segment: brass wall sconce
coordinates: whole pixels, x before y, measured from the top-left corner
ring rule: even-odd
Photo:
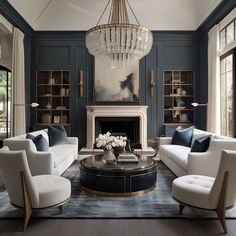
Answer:
[[[154,81],[154,70],[151,70],[150,73],[150,96],[153,97],[154,95],[154,86],[156,85]]]
[[[83,70],[80,70],[80,78],[79,85],[80,97],[83,97],[83,93],[84,83],[84,75]]]

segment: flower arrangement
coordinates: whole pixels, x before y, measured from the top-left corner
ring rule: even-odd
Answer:
[[[119,136],[112,136],[110,132],[105,133],[107,134],[99,134],[98,138],[96,138],[96,145],[98,148],[102,148],[104,150],[110,150],[114,148],[115,147],[125,147],[126,145],[126,143],[127,137]]]

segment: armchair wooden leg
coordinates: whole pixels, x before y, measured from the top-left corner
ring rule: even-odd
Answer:
[[[229,173],[227,172],[225,172],[225,173],[222,185],[220,196],[219,198],[217,207],[216,212],[223,228],[225,235],[227,232],[227,228],[225,219],[226,199],[227,195],[228,181],[228,177]]]
[[[184,207],[186,207],[182,204],[179,204],[179,214],[182,215]]]
[[[227,228],[225,218],[225,210],[223,210],[217,209],[216,212],[219,219],[223,228],[225,235],[227,232]]]
[[[59,208],[59,214],[62,214],[63,212],[63,205],[61,205],[57,208]]]
[[[22,189],[23,191],[24,207],[24,223],[23,230],[24,232],[27,226],[32,213],[32,209],[30,199],[28,192],[28,191],[25,179],[24,174],[25,173],[21,172]]]

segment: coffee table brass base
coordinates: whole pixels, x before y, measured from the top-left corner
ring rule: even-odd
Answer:
[[[149,188],[141,191],[132,192],[120,193],[116,193],[106,192],[96,191],[82,186],[82,189],[90,193],[97,195],[108,197],[125,197],[138,196],[143,195],[151,191],[156,187],[154,186]]]

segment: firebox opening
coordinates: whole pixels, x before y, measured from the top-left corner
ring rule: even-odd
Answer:
[[[97,137],[99,133],[100,134],[104,134],[109,131],[112,135],[119,136],[126,136],[129,140],[130,138],[130,144],[131,148],[141,148],[141,146],[139,138],[139,117],[96,117],[95,120],[95,137]]]

